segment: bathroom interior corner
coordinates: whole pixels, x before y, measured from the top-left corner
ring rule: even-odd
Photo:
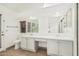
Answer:
[[[78,29],[77,25],[78,17],[78,13],[77,15],[79,8],[78,10],[79,5],[75,3],[0,3],[0,35],[1,33],[0,38],[0,55],[3,56],[42,56],[40,55],[45,56],[77,56],[78,54],[78,48],[79,48],[77,44],[78,44],[77,29]]]

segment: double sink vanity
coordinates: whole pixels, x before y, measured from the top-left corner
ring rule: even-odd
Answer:
[[[47,35],[37,34],[39,35],[35,34],[27,35],[28,34],[24,35],[26,34],[21,34],[20,38],[21,40],[21,47],[22,49],[34,52],[36,52],[36,51],[38,48],[39,42],[46,42],[47,54],[47,55],[58,56],[72,56],[73,54],[73,47],[74,41],[73,40],[73,36],[71,36],[68,34],[63,34],[59,33],[61,34],[55,34]]]
[[[76,53],[76,48],[75,44],[76,46],[75,42],[76,44],[75,40],[77,39],[74,39],[75,35],[75,25],[74,21],[75,23],[74,17],[75,19],[74,15],[72,6],[71,8],[70,6],[67,11],[68,12],[66,12],[63,14],[56,17],[52,17],[52,18],[46,16],[44,19],[36,17],[33,18],[33,16],[31,17],[25,18],[25,20],[20,20],[19,23],[20,21],[19,26],[19,30],[17,31],[20,31],[20,36],[19,36],[21,40],[21,47],[22,49],[34,52],[36,52],[39,46],[39,42],[43,42],[47,44],[44,45],[46,45],[47,51],[47,55],[58,56],[71,56],[76,54],[75,51]]]

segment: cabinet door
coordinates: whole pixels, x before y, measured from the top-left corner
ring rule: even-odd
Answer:
[[[35,43],[34,39],[28,38],[22,38],[21,41],[21,48],[25,50],[32,51],[36,52],[35,51]]]
[[[72,43],[74,42],[70,41],[59,41],[59,55],[66,56],[72,56],[73,54],[73,47],[72,49],[73,44]]]
[[[35,51],[35,43],[34,39],[29,38],[28,41],[28,50],[31,51]]]
[[[48,40],[47,43],[47,54],[50,55],[54,55],[52,56],[58,55],[58,41],[56,40]]]
[[[26,38],[21,38],[21,48],[25,50],[29,49],[28,48],[28,39]]]

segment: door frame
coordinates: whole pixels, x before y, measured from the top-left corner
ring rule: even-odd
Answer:
[[[1,35],[1,26],[2,28],[1,24],[1,20],[2,14],[0,14],[0,49],[2,48],[2,44],[1,40],[2,42]]]

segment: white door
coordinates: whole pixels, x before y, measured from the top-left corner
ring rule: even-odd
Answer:
[[[5,43],[4,38],[5,34],[4,36],[4,30],[5,20],[2,20],[2,16],[4,15],[0,14],[0,51],[5,50]]]
[[[0,15],[0,50],[1,48],[1,13]]]
[[[5,31],[5,38],[6,44],[6,48],[8,48],[14,45],[15,40],[18,39],[18,30],[17,32],[18,28],[17,25],[17,21],[14,17],[14,19],[9,19],[5,21],[5,25],[6,23],[5,28],[6,26]]]

